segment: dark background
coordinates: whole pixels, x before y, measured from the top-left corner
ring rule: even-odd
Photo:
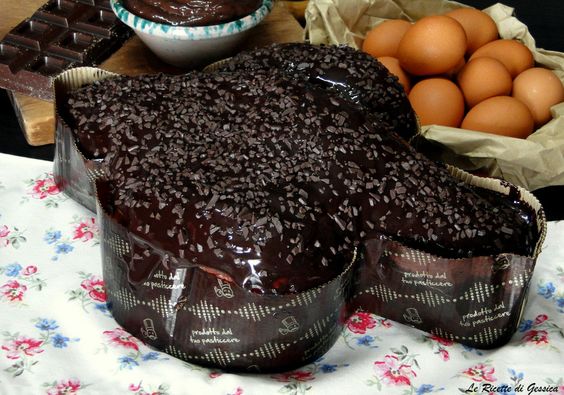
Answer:
[[[555,51],[564,52],[564,0],[524,0],[514,1],[506,0],[501,3],[515,8],[515,16],[527,25],[532,35],[536,41],[537,47]],[[48,160],[53,160],[54,146],[50,145],[35,147],[28,145],[24,137],[11,104],[5,91],[0,88],[0,152],[16,155]],[[533,192],[542,203],[549,220],[564,219],[564,202],[562,198],[564,194],[564,186],[544,188]],[[485,8],[496,3],[495,1],[468,0],[462,2],[481,9]]]

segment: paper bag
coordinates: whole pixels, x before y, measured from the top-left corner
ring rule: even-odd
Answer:
[[[470,171],[478,171],[493,177],[501,178],[530,190],[556,185],[564,185],[564,102],[552,107],[553,119],[535,132],[526,139],[519,139],[480,132],[433,125],[422,126],[421,135],[427,142],[437,146],[437,158],[457,167]],[[396,0],[311,0],[306,11],[306,37],[312,44],[346,44],[359,49],[367,31],[387,19],[403,19],[414,21],[426,15],[441,14],[467,5],[451,1],[427,0],[422,1]],[[552,69],[564,84],[564,53],[546,50],[537,48],[534,40],[527,27],[513,15],[514,9],[499,3],[483,10],[496,21],[501,38],[521,40],[532,52],[537,65]]]

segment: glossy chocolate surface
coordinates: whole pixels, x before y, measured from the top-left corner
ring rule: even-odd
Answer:
[[[82,0],[51,0],[40,8],[29,18],[23,21],[10,31],[0,42],[0,87],[47,100],[53,99],[52,82],[55,77],[64,71],[73,67],[98,65],[123,44],[132,31],[117,19],[110,7],[108,0],[94,1]]]
[[[396,132],[407,141],[418,133],[418,123],[404,90],[397,78],[393,75],[380,63],[371,56],[347,46],[316,46],[297,43],[287,43],[243,52],[230,59],[218,69],[228,71],[244,71],[256,73],[267,73],[280,72],[292,78],[324,89],[357,104],[364,106],[367,112],[393,127]]]
[[[468,185],[452,177],[444,166],[430,161],[410,147],[384,122],[367,114],[364,108],[312,84],[275,73],[195,73],[173,77],[162,76],[121,77],[98,82],[74,93],[68,103],[80,131],[107,130],[105,164],[110,190],[101,203],[117,222],[129,229],[132,248],[128,279],[134,284],[145,281],[161,263],[166,268],[195,266],[256,293],[281,294],[300,292],[325,283],[339,274],[351,259],[354,248],[363,240],[384,235],[409,246],[448,258],[498,254],[502,252],[531,255],[538,239],[532,209],[515,205],[510,198]],[[104,103],[92,112],[93,102]]]
[[[220,24],[236,20],[250,14],[259,8],[263,0],[177,0],[173,1],[167,0],[123,0],[124,7],[133,13],[145,19],[159,23],[168,25],[181,26],[203,26]]]

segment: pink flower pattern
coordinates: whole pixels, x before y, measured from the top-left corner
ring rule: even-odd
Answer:
[[[0,285],[0,299],[14,305],[27,306],[26,302],[27,294],[31,291],[40,291],[44,288],[46,284],[44,280],[38,276],[38,268],[34,265],[30,265],[23,267],[18,262],[14,262],[9,265],[0,267],[0,274],[4,274],[9,279],[4,284]]]
[[[392,322],[385,318],[380,318],[379,321],[380,325],[384,328],[391,328],[393,326],[392,323]]]
[[[411,365],[404,363],[395,355],[386,355],[383,361],[378,361],[374,362],[374,367],[379,378],[385,383],[399,386],[406,385],[411,385],[411,379],[417,377]]]
[[[450,355],[448,351],[449,350],[443,349],[439,349],[438,354],[441,356],[442,360],[446,362],[447,361],[450,359]]]
[[[440,337],[436,335],[432,334],[432,335],[428,337],[433,341],[434,341],[443,346],[451,346],[455,343],[451,340],[450,340]]]
[[[295,371],[284,373],[279,374],[272,376],[275,380],[282,382],[289,382],[294,381],[303,382],[313,380],[315,379],[311,371],[303,371],[299,370]]]
[[[479,363],[463,371],[463,375],[469,377],[472,381],[479,382],[493,382],[497,380],[494,376],[495,368],[482,363]]]
[[[76,394],[82,387],[80,380],[72,378],[74,379],[61,380],[55,383],[54,385],[47,389],[47,395],[71,395]]]
[[[91,218],[86,218],[82,220],[74,227],[73,236],[73,240],[79,239],[84,242],[88,241],[92,239],[99,233],[99,229],[95,221],[95,217],[89,217]]]
[[[130,334],[121,328],[116,328],[116,329],[102,332],[108,338],[109,342],[113,345],[122,347],[132,349],[139,352],[138,340]]]
[[[36,266],[32,265],[28,265],[30,266],[26,266],[22,272],[23,275],[25,276],[29,276],[33,275],[38,272],[36,271],[38,270]]]
[[[7,343],[2,346],[1,349],[7,352],[7,358],[12,359],[18,359],[25,355],[26,356],[33,356],[40,353],[44,351],[41,347],[43,343],[43,341],[30,338],[22,336],[20,336],[15,339],[11,340]]]
[[[546,314],[541,314],[537,316],[534,321],[534,325],[537,326],[547,321],[548,317]]]
[[[446,362],[450,360],[450,354],[446,347],[452,347],[455,343],[451,340],[440,337],[434,334],[424,336],[424,340],[430,343],[434,351],[434,353],[440,356],[442,360]]]
[[[377,322],[372,314],[364,312],[358,312],[351,316],[346,323],[346,327],[352,332],[358,334],[362,334],[366,333],[367,329],[371,329],[376,326]]]
[[[5,247],[7,247],[10,243],[10,241],[8,237],[10,233],[10,232],[9,228],[5,225],[1,225],[3,226],[0,226],[0,248]]]
[[[80,286],[87,292],[91,299],[98,302],[106,302],[106,292],[103,280],[99,277],[94,275],[89,278],[82,281]]]
[[[5,284],[0,287],[0,291],[1,295],[8,299],[9,301],[14,302],[19,302],[23,301],[24,294],[27,290],[27,286],[21,283],[16,280],[10,280]]]
[[[35,180],[32,189],[30,193],[33,198],[40,199],[44,199],[51,195],[56,195],[60,193],[60,191],[58,187],[55,183],[53,178],[50,174],[48,177]]]
[[[132,383],[128,386],[129,391],[133,392],[134,394],[135,395],[164,395],[168,394],[167,390],[169,385],[163,384],[160,385],[157,390],[152,390],[144,387],[142,382],[140,382],[136,384]]]
[[[538,345],[543,344],[547,344],[549,343],[548,336],[548,332],[545,330],[531,330],[527,332],[526,332],[523,338],[524,341]]]

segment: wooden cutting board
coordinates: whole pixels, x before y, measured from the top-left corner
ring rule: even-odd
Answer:
[[[52,102],[45,101],[13,92],[8,92],[27,142],[31,145],[42,145],[54,143],[54,106]],[[293,42],[302,42],[304,37],[304,30],[298,22],[292,15],[285,4],[277,1],[272,11],[252,32],[242,49],[251,49],[272,43]],[[179,73],[181,70],[165,64],[155,57],[135,35],[121,48],[99,67],[103,69],[121,74],[132,75],[160,72]],[[4,36],[7,32],[21,21],[32,14],[45,0],[27,0],[23,2],[18,0],[2,0],[8,4],[3,5],[3,11],[0,15],[0,37]]]

